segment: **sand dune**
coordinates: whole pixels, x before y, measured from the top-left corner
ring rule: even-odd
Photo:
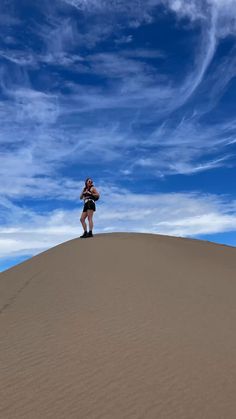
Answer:
[[[5,272],[0,275],[0,336],[1,342],[0,419],[62,419],[166,419],[234,419],[236,415],[236,336],[235,332],[236,314],[236,249],[206,242],[155,235],[116,233],[96,236],[92,239],[75,239],[47,251]]]

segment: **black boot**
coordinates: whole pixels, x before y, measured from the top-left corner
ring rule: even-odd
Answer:
[[[93,237],[93,234],[91,229],[87,235],[87,237]]]
[[[88,237],[88,234],[86,230],[83,234],[83,235],[80,236],[80,238],[84,238]]]

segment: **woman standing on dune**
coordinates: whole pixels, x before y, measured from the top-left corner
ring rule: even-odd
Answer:
[[[85,186],[82,191],[80,196],[81,197],[79,198],[84,200],[84,205],[80,220],[84,230],[83,236],[79,236],[82,238],[93,237],[93,215],[96,210],[95,201],[99,200],[99,193],[94,186],[93,182],[91,178],[87,178],[85,182]],[[87,231],[87,225],[85,221],[88,216],[89,230],[89,234]]]

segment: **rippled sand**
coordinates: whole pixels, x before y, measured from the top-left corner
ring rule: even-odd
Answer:
[[[1,368],[0,391],[0,419],[62,419],[204,419],[234,419],[236,415],[236,249],[206,242],[155,235],[118,233],[98,235],[91,239],[69,241],[0,274],[0,356]]]

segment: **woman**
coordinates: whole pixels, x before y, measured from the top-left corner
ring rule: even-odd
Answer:
[[[93,226],[93,215],[96,210],[95,201],[99,198],[99,194],[95,187],[94,188],[93,182],[91,178],[87,178],[85,182],[85,186],[82,191],[80,196],[81,197],[79,198],[84,200],[84,205],[80,220],[84,230],[83,236],[79,236],[82,238],[93,237],[93,232],[92,234]],[[85,221],[88,216],[89,228],[89,233],[87,233],[87,225]]]

